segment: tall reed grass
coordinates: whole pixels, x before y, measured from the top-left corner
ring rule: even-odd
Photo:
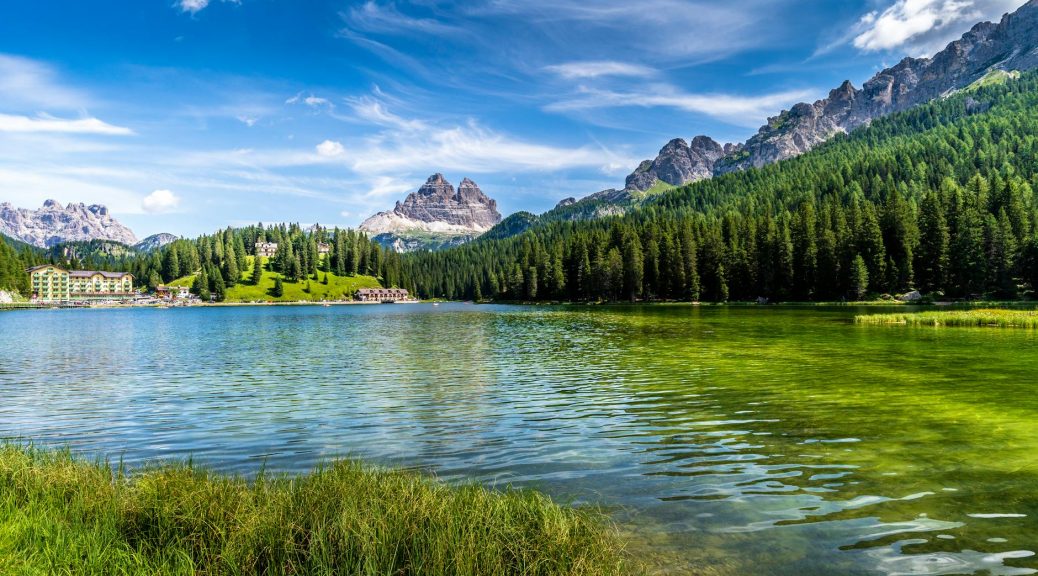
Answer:
[[[418,474],[372,468],[343,460],[298,477],[262,475],[253,481],[219,475],[185,465],[154,466],[130,475],[103,462],[87,463],[67,453],[9,445],[0,447],[0,574],[22,575],[37,574],[111,575],[125,574],[278,575],[462,576],[467,575],[611,575],[627,573],[625,554],[617,533],[598,512],[561,507],[537,492],[512,490],[494,491],[474,485],[450,487]]]
[[[1038,328],[1038,311],[1030,310],[983,309],[975,310],[929,311],[913,313],[903,313],[868,315],[861,315],[854,317],[857,324],[902,324],[924,326],[990,327],[1013,328]]]

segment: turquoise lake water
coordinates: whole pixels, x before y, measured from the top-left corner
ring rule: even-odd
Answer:
[[[1020,575],[1038,572],[1038,332],[1023,330],[886,327],[853,325],[854,308],[708,307],[520,307],[429,305],[26,311],[0,313],[0,437],[71,448],[129,463],[186,458],[222,471],[250,474],[261,469],[303,473],[325,459],[347,457],[428,471],[443,479],[537,488],[566,503],[604,505],[631,541],[631,550],[661,573],[745,574]]]

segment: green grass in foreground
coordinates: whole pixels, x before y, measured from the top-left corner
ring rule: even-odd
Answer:
[[[597,513],[560,507],[541,494],[525,491],[491,491],[478,486],[449,487],[416,474],[367,468],[353,462],[338,462],[301,477],[261,476],[253,482],[213,474],[184,465],[153,467],[129,476],[102,463],[88,464],[63,453],[8,445],[0,447],[0,574],[139,574],[272,575],[276,574],[423,575],[603,575],[624,573],[623,553],[617,535]]]
[[[978,309],[976,310],[929,311],[922,312],[868,315],[861,315],[854,317],[857,324],[901,324],[925,326],[988,327],[1015,328],[1038,328],[1038,311],[1029,310]]]
[[[275,279],[278,275],[265,267],[259,286],[252,283],[253,268],[253,256],[248,256],[246,269],[240,282],[226,291],[226,302],[276,301],[281,302],[316,301],[332,301],[349,300],[356,291],[362,288],[380,288],[381,284],[376,277],[362,275],[341,277],[331,273],[318,272],[318,280],[309,279],[310,293],[306,292],[307,278],[295,283],[283,282],[284,295],[278,299],[270,294],[274,286]],[[175,280],[169,284],[191,286],[194,281],[194,275]],[[327,274],[328,285],[321,283]]]

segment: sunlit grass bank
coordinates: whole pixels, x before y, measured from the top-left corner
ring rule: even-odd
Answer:
[[[417,474],[368,468],[352,462],[338,462],[301,477],[262,476],[252,481],[218,475],[184,465],[152,467],[130,476],[103,463],[85,463],[65,453],[4,445],[0,449],[0,574],[170,574],[239,575],[243,574],[456,575],[601,575],[625,573],[620,539],[599,514],[558,506],[542,495],[526,491],[491,491],[477,486],[449,487]]]
[[[855,321],[860,324],[901,324],[925,326],[993,327],[1012,328],[1038,328],[1038,311],[1032,310],[979,309],[975,310],[931,311],[912,313],[903,313],[868,315],[860,315],[855,317]]]

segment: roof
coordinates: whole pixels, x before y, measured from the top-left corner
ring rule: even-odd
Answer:
[[[115,279],[120,279],[126,277],[126,276],[133,277],[131,273],[121,272],[91,271],[74,270],[70,272],[70,276],[81,278],[90,278],[96,275],[100,275],[106,278]]]
[[[364,288],[358,290],[358,293],[363,293],[367,294],[372,293],[405,293],[408,291],[406,289],[398,288],[380,288],[376,289]]]
[[[44,264],[46,265],[41,265],[30,268],[28,270],[30,273],[35,271],[47,268],[53,268],[58,270],[65,271],[64,269],[52,264]]]

